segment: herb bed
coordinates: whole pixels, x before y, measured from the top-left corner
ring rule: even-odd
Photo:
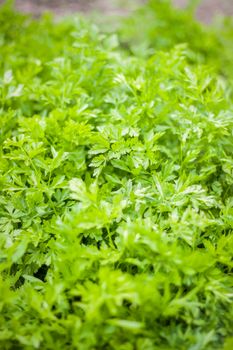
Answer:
[[[169,1],[151,1],[119,26],[117,34],[104,32],[91,22],[81,17],[64,18],[55,23],[47,14],[37,21],[17,13],[6,5],[0,11],[0,270],[0,349],[92,349],[142,350],[171,349],[207,350],[232,348],[232,279],[233,167],[232,146],[233,142],[231,36],[233,30],[231,18],[220,23],[218,29],[204,27],[193,20],[190,10],[182,11],[171,9]],[[138,30],[138,23],[144,24],[143,36]]]

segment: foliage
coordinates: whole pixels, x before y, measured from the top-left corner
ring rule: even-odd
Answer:
[[[102,34],[96,26],[81,18],[63,19],[55,24],[48,14],[38,21],[25,17],[4,6],[0,13],[0,204],[0,311],[0,348],[4,350],[30,349],[82,349],[153,350],[160,349],[207,350],[232,348],[232,323],[233,173],[233,131],[232,105],[228,90],[230,84],[215,73],[212,65],[202,65],[190,60],[190,51],[184,43],[178,45],[173,29],[158,33],[161,40],[170,40],[169,46],[159,48],[144,57],[131,54],[120,45],[116,35]],[[191,24],[176,12],[179,34],[180,20],[187,29]],[[190,38],[199,45],[198,32]],[[208,57],[209,46],[203,49]],[[221,61],[219,52],[216,65]]]
[[[222,74],[226,78],[230,79],[232,84],[233,69],[233,65],[232,61],[233,51],[232,39],[233,35],[233,21],[232,17],[219,18],[214,20],[211,25],[206,26],[194,20],[197,4],[201,0],[189,0],[189,5],[182,10],[174,8],[171,4],[171,0],[149,0],[148,4],[126,19],[124,24],[120,29],[120,37],[123,44],[126,47],[135,55],[142,57],[147,57],[154,54],[158,50],[167,50],[172,48],[175,44],[186,43],[188,58],[190,63],[199,63],[211,65],[211,67]]]

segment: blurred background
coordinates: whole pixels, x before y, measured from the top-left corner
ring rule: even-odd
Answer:
[[[15,0],[15,3],[18,10],[38,16],[45,11],[49,10],[58,16],[66,15],[75,12],[82,12],[86,13],[94,11],[109,15],[126,15],[136,7],[140,6],[146,0]],[[212,17],[222,14],[233,16],[233,0],[201,0],[197,13],[197,17],[206,23],[211,22]],[[172,0],[176,6],[184,6],[187,4],[188,0]],[[4,3],[4,0],[0,0],[0,3]]]

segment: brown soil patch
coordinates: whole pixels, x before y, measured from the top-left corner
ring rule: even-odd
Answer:
[[[233,0],[201,0],[200,3],[197,13],[197,18],[207,23],[210,23],[212,19],[213,18],[217,16],[222,15],[233,16]],[[188,0],[173,0],[175,5],[178,6],[184,6],[187,4]]]
[[[128,1],[120,0],[17,0],[15,1],[17,9],[23,12],[31,13],[37,16],[46,11],[52,11],[55,15],[60,16],[76,12],[88,13],[95,11],[105,15],[125,15],[129,13],[132,8],[132,5],[136,6],[143,2],[143,0],[126,0]],[[213,17],[217,15],[222,14],[233,16],[233,0],[202,0],[197,13],[197,17],[205,22],[210,22]],[[188,0],[173,0],[176,6],[185,6]],[[0,4],[5,2],[4,0],[0,0]]]

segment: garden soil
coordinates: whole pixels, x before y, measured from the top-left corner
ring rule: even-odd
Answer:
[[[133,6],[127,6],[128,1],[110,0],[44,0],[16,0],[15,2],[18,10],[38,16],[46,10],[52,11],[55,15],[60,16],[76,12],[82,12],[86,13],[96,11],[100,12],[107,15],[127,15],[130,10],[129,9]],[[197,17],[201,20],[208,23],[216,15],[220,14],[233,15],[233,0],[202,0],[197,13]],[[176,6],[185,6],[188,0],[173,0]],[[138,1],[130,1],[135,7],[135,3],[139,3],[144,1]],[[0,4],[4,2],[4,0],[0,0]]]

